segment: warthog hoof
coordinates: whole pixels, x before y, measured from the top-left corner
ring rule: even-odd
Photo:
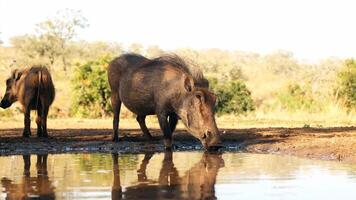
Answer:
[[[211,146],[206,149],[207,151],[211,152],[215,152],[224,147],[222,145],[218,145],[216,146]]]
[[[24,130],[23,135],[24,138],[29,138],[31,134],[30,132],[25,132]]]
[[[119,142],[119,138],[117,137],[113,137],[112,140],[112,142]]]
[[[37,137],[42,137],[43,136],[43,132],[41,130],[37,130]]]
[[[170,145],[172,146],[166,146],[165,149],[167,151],[172,151],[178,149],[178,146],[174,144]]]

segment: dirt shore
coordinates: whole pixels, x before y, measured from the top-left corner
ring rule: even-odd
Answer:
[[[356,127],[336,127],[334,128],[262,128],[240,129],[222,129],[223,135],[223,141],[225,148],[221,151],[238,151],[256,153],[268,153],[290,155],[315,159],[343,161],[343,162],[356,163]],[[47,139],[37,138],[34,136],[35,130],[32,130],[33,136],[24,140],[21,136],[22,129],[0,129],[0,155],[8,155],[34,153],[58,153],[81,152],[106,152],[135,153],[151,151],[164,151],[161,134],[158,129],[150,129],[156,139],[149,142],[143,137],[139,129],[125,129],[120,132],[126,135],[122,142],[116,143],[111,142],[111,129],[53,129],[49,131],[50,137]],[[178,130],[174,135],[174,143],[177,147],[174,151],[182,151],[203,150],[199,142],[189,134],[182,130]]]

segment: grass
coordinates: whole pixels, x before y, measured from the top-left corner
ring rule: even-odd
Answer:
[[[244,115],[237,116],[232,114],[228,115],[217,116],[216,120],[219,128],[239,128],[284,127],[324,127],[347,126],[356,126],[356,113],[353,112],[349,113],[337,105],[331,104],[325,106],[325,110],[315,113],[299,111],[291,113],[278,109],[263,112],[261,107],[255,112]],[[62,71],[57,71],[53,74],[53,78],[56,88],[56,98],[51,108],[49,115],[48,126],[50,129],[79,128],[83,129],[85,128],[112,129],[112,117],[100,119],[89,119],[73,118],[69,117],[71,99],[70,80],[70,71],[67,76]],[[262,98],[265,102],[273,96],[273,91],[277,91],[281,84],[278,80],[276,84],[272,84],[274,79],[265,77],[258,81],[250,79],[247,83],[253,92],[255,102]],[[20,105],[16,103],[8,110],[4,110],[0,109],[0,129],[11,128],[23,128],[23,116]],[[139,128],[138,124],[132,114],[126,109],[122,107],[120,126],[122,128]],[[5,80],[10,73],[7,69],[0,69],[0,97],[4,94],[5,88]],[[147,126],[150,128],[159,128],[156,117],[151,116],[147,118]],[[34,121],[35,112],[32,112],[32,127],[36,127]],[[253,85],[253,83],[258,84],[263,83],[264,87]],[[177,128],[184,128],[184,126],[180,123]]]
[[[356,117],[355,113],[346,114],[345,112],[325,113],[308,113],[304,112],[290,113],[283,112],[263,113],[255,112],[244,116],[226,115],[215,117],[219,128],[231,128],[235,129],[242,128],[252,128],[275,127],[328,127],[351,126],[356,126]],[[48,119],[48,127],[52,129],[112,129],[112,119],[111,117],[96,119],[70,118],[52,118]],[[13,116],[3,116],[0,120],[0,129],[15,128],[23,128],[23,114],[17,114]],[[121,117],[120,124],[120,128],[128,129],[129,128],[140,129],[138,124],[133,116]],[[155,116],[148,116],[146,120],[148,128],[159,128],[157,120]],[[32,111],[32,128],[36,127],[34,120],[35,113]],[[183,124],[179,123],[177,128],[184,128]]]

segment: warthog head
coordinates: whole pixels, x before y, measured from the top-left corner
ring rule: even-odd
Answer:
[[[0,107],[5,109],[9,107],[15,102],[17,101],[18,88],[17,85],[18,81],[21,77],[22,76],[22,72],[18,70],[14,70],[11,75],[6,81],[6,89],[5,94],[0,103]]]
[[[183,100],[180,110],[178,114],[187,128],[190,133],[201,141],[204,147],[209,150],[213,150],[221,147],[221,142],[219,132],[215,120],[214,113],[214,109],[216,101],[216,96],[206,88],[195,87],[187,81],[185,87],[187,92]]]

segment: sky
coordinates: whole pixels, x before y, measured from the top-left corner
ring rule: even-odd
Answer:
[[[81,10],[84,17],[88,19],[89,27],[80,32],[79,39],[91,41],[112,41],[128,45],[132,43],[141,43],[146,46],[151,45],[157,45],[164,49],[169,50],[177,48],[193,48],[197,49],[216,48],[231,50],[249,51],[264,54],[279,50],[291,51],[297,58],[309,61],[314,61],[330,57],[337,57],[344,58],[356,56],[356,1],[348,0],[226,0],[137,0],[48,0],[0,0],[0,39],[9,45],[9,39],[14,36],[34,32],[35,24],[54,16],[58,10],[69,9]]]

